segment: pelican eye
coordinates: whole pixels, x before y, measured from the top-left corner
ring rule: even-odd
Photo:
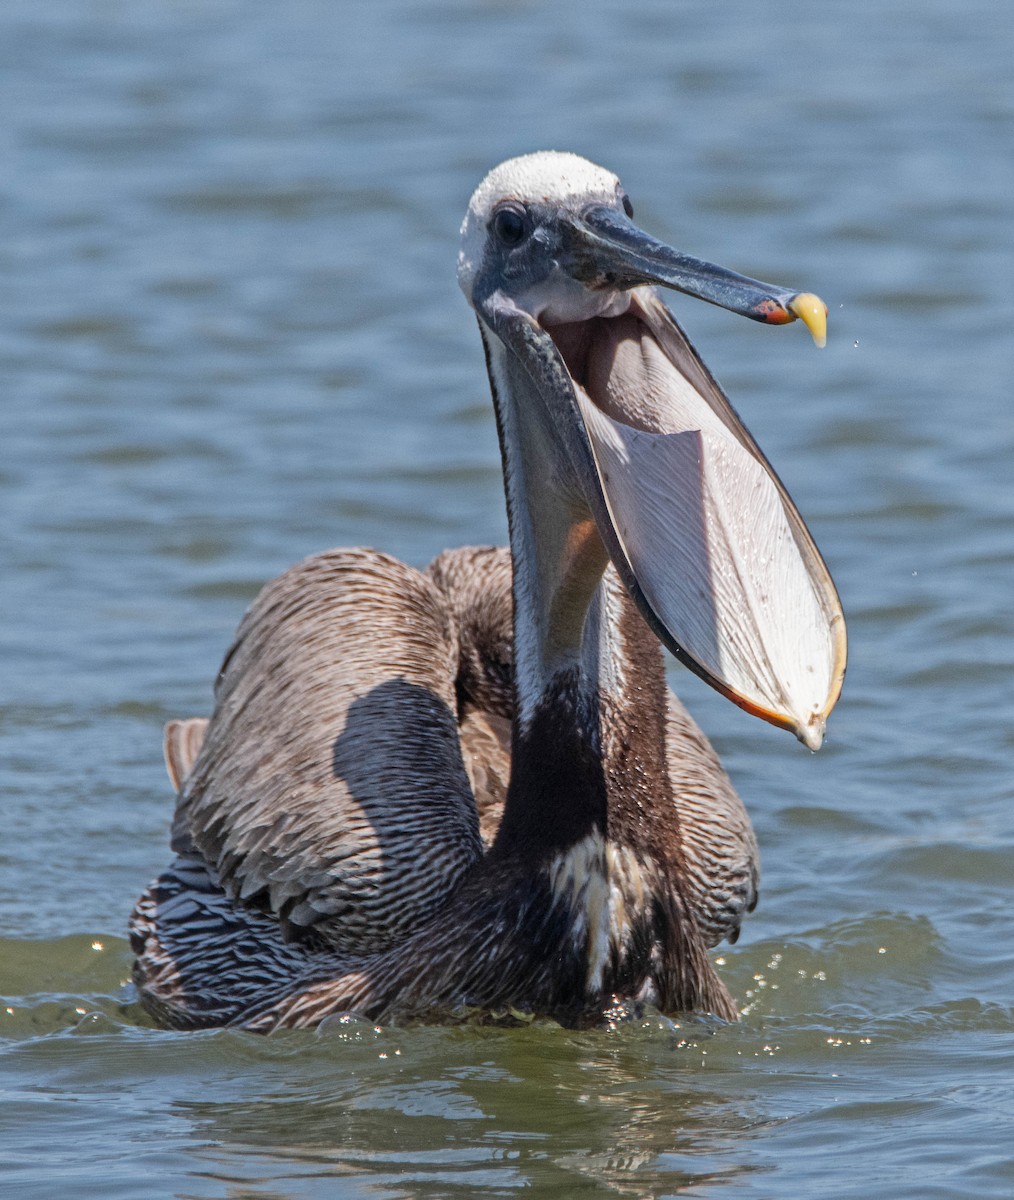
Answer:
[[[633,207],[629,197],[630,196],[624,193],[621,201],[623,209],[627,217],[631,219],[633,218]]]
[[[505,207],[498,210],[493,217],[493,229],[499,239],[508,246],[515,246],[522,241],[526,233],[526,221],[523,213],[512,207]]]

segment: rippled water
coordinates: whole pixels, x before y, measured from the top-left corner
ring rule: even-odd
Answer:
[[[1014,1195],[1014,936],[1010,928],[1014,722],[1014,417],[1009,393],[1014,321],[1014,15],[993,0],[757,5],[380,0],[368,5],[8,1],[0,9],[0,746],[0,1150],[5,1196],[383,1197],[472,1195],[973,1198]],[[166,860],[171,797],[159,758],[164,720],[208,711],[211,681],[241,611],[263,581],[306,553],[334,544],[375,544],[419,564],[447,545],[505,539],[498,457],[478,338],[452,276],[458,225],[473,184],[501,157],[544,146],[578,150],[621,173],[643,225],[675,244],[748,273],[818,291],[831,303],[831,343],[818,355],[799,330],[771,331],[676,297],[674,307],[792,491],[833,569],[851,622],[851,672],[819,757],[734,710],[681,671],[673,680],[714,739],[751,807],[766,862],[761,906],[720,966],[747,1015],[739,1028],[661,1022],[581,1036],[545,1025],[518,1030],[340,1028],[260,1039],[234,1033],[170,1034],[151,1028],[134,1003],[123,927],[135,895]]]

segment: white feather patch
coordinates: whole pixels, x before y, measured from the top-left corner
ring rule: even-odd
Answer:
[[[633,850],[605,841],[600,834],[591,834],[554,859],[549,868],[550,884],[556,898],[571,910],[573,921],[572,931],[575,941],[584,941],[587,955],[586,987],[589,997],[602,992],[606,968],[612,955],[621,955],[629,940],[636,918],[643,908],[649,891],[643,875],[644,867]]]

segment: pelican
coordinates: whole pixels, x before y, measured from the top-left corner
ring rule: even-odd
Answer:
[[[711,963],[708,948],[738,936],[742,915],[756,904],[759,856],[748,817],[708,741],[666,685],[662,646],[734,703],[817,748],[845,674],[845,623],[832,580],[795,506],[658,292],[670,288],[773,325],[801,318],[822,345],[827,308],[814,296],[759,282],[678,252],[640,230],[617,176],[573,154],[540,152],[501,163],[474,191],[463,223],[457,278],[478,319],[497,420],[511,547],[450,550],[420,571],[371,549],[335,550],[309,558],[266,586],[245,615],[218,676],[212,717],[169,723],[165,760],[178,794],[171,842],[177,858],[139,898],[131,924],[140,999],[162,1023],[183,1029],[227,1024],[265,1033],[352,1012],[379,1021],[543,1015],[571,1025],[595,1024],[619,1002],[737,1020],[737,1006]]]

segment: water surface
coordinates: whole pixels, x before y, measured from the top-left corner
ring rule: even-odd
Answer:
[[[602,1196],[1000,1198],[1014,1193],[1014,939],[1010,925],[1014,719],[1014,425],[1009,386],[1014,320],[1014,16],[991,0],[850,5],[705,5],[383,0],[371,5],[10,1],[0,9],[0,564],[0,1040],[0,1150],[5,1192],[22,1197],[211,1197]],[[797,500],[833,570],[851,623],[850,675],[820,756],[746,717],[674,667],[673,682],[715,741],[752,811],[766,863],[761,906],[719,966],[746,1013],[739,1028],[652,1020],[610,1031],[340,1028],[261,1039],[235,1033],[171,1034],[152,1028],[134,1003],[124,929],[134,897],[166,859],[171,800],[158,749],[165,719],[208,711],[211,682],[241,612],[263,582],[301,556],[332,545],[373,544],[420,565],[446,546],[506,539],[499,462],[479,340],[453,279],[458,223],[483,171],[510,154],[547,147],[578,150],[621,174],[643,226],[690,252],[824,295],[832,310],[829,348],[817,354],[799,329],[767,330],[676,296],[672,304]]]

